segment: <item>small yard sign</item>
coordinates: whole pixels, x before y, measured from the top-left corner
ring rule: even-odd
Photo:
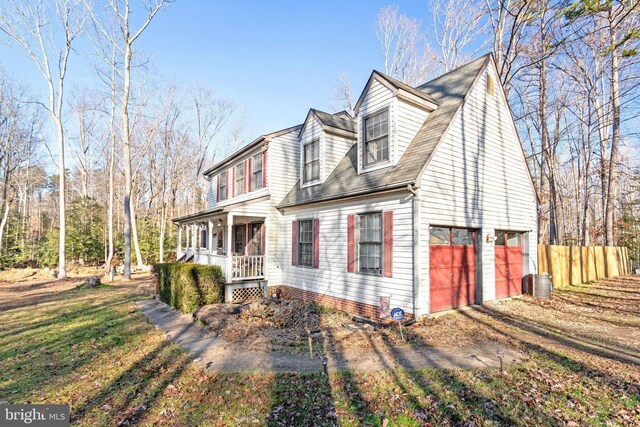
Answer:
[[[404,311],[400,308],[397,307],[391,310],[391,315],[392,319],[397,321],[402,340],[404,341],[404,340],[401,321],[403,320],[405,315]]]
[[[400,308],[395,308],[391,310],[391,317],[394,319],[392,320],[401,321],[403,320],[405,315],[404,311]]]

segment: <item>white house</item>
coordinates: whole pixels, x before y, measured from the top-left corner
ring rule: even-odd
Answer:
[[[172,220],[179,226],[178,257],[184,260],[221,266],[228,282],[250,290],[266,282],[270,293],[279,288],[285,296],[303,298],[371,317],[378,317],[380,297],[390,297],[391,304],[417,316],[520,294],[525,276],[536,271],[537,199],[526,161],[493,59],[488,54],[424,84],[413,88],[374,70],[355,106],[355,118],[345,112],[330,114],[310,109],[302,125],[261,136],[204,173],[209,180],[208,209]]]

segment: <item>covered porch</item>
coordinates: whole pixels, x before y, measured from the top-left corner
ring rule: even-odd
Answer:
[[[216,265],[221,268],[227,283],[258,280],[264,280],[267,276],[266,249],[266,215],[228,212],[221,209],[216,211],[204,212],[176,219],[178,227],[177,248],[177,259],[207,265]]]

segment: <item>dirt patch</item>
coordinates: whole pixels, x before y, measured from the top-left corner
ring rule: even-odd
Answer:
[[[640,311],[637,299],[640,298],[640,279],[632,277],[612,279],[556,291],[550,300],[535,299],[529,296],[515,299],[489,303],[479,309],[457,312],[429,319],[422,319],[400,332],[396,324],[371,326],[356,321],[346,313],[324,309],[314,304],[284,300],[263,300],[241,305],[214,305],[202,307],[194,316],[217,336],[251,350],[340,355],[344,359],[355,359],[364,351],[392,352],[399,348],[410,348],[418,350],[462,348],[489,343],[502,348],[522,349],[528,345],[561,346],[568,351],[580,350],[596,354],[600,352],[603,357],[637,360],[640,344]]]
[[[204,306],[194,313],[195,319],[217,336],[227,341],[239,344],[248,349],[262,351],[282,351],[296,353],[335,354],[348,359],[356,358],[363,350],[380,349],[391,349],[401,347],[423,347],[458,348],[489,341],[504,346],[510,345],[509,340],[498,334],[494,334],[481,324],[473,322],[455,313],[432,319],[424,319],[400,330],[396,324],[382,323],[365,323],[343,312],[328,310],[312,303],[306,303],[298,300],[262,299],[243,304],[220,304]]]
[[[54,271],[47,269],[11,269],[0,271],[0,311],[8,310],[56,300],[65,298],[63,293],[81,286],[88,277],[96,276],[96,271],[102,272],[92,267],[73,268],[68,274],[69,278],[60,280],[52,277]],[[153,279],[148,272],[138,272],[133,274],[131,281],[125,281],[120,278],[113,282],[112,285],[129,287],[132,292],[141,295],[151,295],[153,290]],[[98,276],[104,284],[109,282],[106,277]]]

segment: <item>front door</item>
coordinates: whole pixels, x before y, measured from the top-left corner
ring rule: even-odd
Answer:
[[[254,223],[250,224],[250,230],[249,237],[250,235],[249,248],[249,255],[264,255],[264,222],[259,223]]]

